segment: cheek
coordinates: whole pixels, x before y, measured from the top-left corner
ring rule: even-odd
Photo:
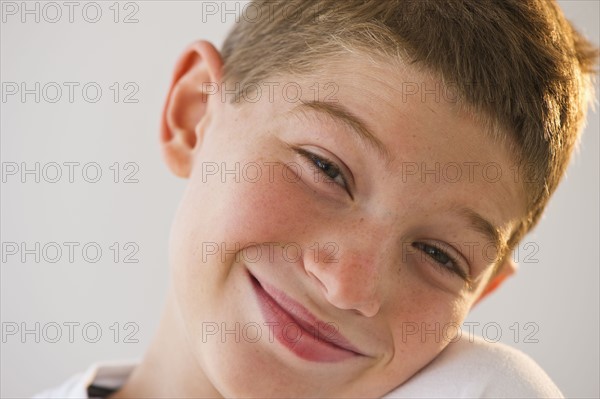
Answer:
[[[270,172],[262,168],[262,177],[257,181],[242,181],[226,185],[219,199],[218,219],[212,227],[213,233],[222,238],[225,242],[234,243],[242,248],[257,243],[285,241],[291,241],[298,238],[298,234],[305,230],[307,225],[306,217],[307,213],[306,204],[301,194],[300,182],[289,181],[282,177],[282,166],[277,166]]]
[[[271,242],[291,242],[299,240],[310,231],[307,215],[311,212],[306,200],[306,194],[301,182],[291,172],[286,172],[281,163],[268,166],[261,160],[255,161],[227,161],[227,167],[233,171],[233,165],[238,164],[239,173],[207,175],[202,173],[201,166],[197,167],[187,188],[173,225],[171,235],[171,262],[174,269],[182,269],[185,274],[194,272],[188,268],[203,264],[221,264],[220,270],[225,273],[235,259],[235,253],[252,245]],[[244,169],[250,162],[260,166],[260,178],[256,178],[256,167]]]
[[[457,338],[456,334],[460,334],[460,326],[468,313],[469,307],[466,301],[454,298],[453,299],[435,292],[414,292],[410,295],[404,297],[398,303],[405,303],[402,314],[393,316],[392,329],[394,337],[395,346],[401,348],[401,352],[410,354],[426,361],[430,360],[435,356],[448,344]],[[407,299],[413,305],[406,306]]]

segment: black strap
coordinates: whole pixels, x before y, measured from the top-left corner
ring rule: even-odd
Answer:
[[[87,390],[87,394],[89,398],[105,398],[110,395],[116,392],[118,390],[95,385],[91,384],[93,385],[88,386]]]

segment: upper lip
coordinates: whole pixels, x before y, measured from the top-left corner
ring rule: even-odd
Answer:
[[[319,338],[318,339],[338,348],[364,356],[350,341],[339,332],[338,325],[334,322],[326,322],[319,319],[304,306],[273,286],[260,281],[252,273],[251,275],[264,290],[301,328]]]

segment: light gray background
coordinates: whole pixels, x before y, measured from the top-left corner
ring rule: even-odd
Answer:
[[[75,10],[73,23],[69,23],[65,6],[59,23],[35,22],[32,15],[23,24],[18,16],[7,16],[1,27],[1,81],[21,83],[80,82],[73,104],[64,99],[55,104],[11,99],[1,103],[1,154],[3,163],[96,162],[102,166],[103,178],[94,184],[83,181],[80,166],[72,184],[64,176],[59,183],[22,183],[14,176],[1,186],[1,242],[79,242],[98,242],[104,253],[98,263],[85,263],[78,248],[75,263],[70,263],[65,252],[58,263],[22,261],[14,255],[1,264],[1,322],[46,326],[50,323],[79,322],[72,343],[68,342],[67,329],[63,324],[63,338],[57,343],[47,342],[42,335],[38,344],[30,333],[23,344],[19,335],[7,337],[1,345],[1,397],[21,397],[57,384],[97,360],[141,357],[154,331],[165,294],[167,272],[167,242],[170,223],[185,183],[169,174],[162,162],[157,136],[160,112],[175,60],[185,46],[193,40],[206,37],[219,47],[235,17],[221,13],[202,22],[202,4],[194,1],[137,1],[136,24],[115,23],[112,2],[99,2],[103,13],[99,23],[87,23],[82,16],[83,1]],[[486,323],[497,322],[502,332],[501,340],[526,352],[540,364],[568,397],[599,397],[599,349],[599,215],[598,112],[591,112],[580,150],[538,228],[523,241],[535,244],[540,250],[532,256],[532,247],[521,246],[519,258],[522,270],[494,295],[475,308],[468,320],[480,323],[474,331],[495,338],[495,329],[482,330]],[[594,1],[560,1],[567,17],[598,44],[600,4]],[[138,263],[114,263],[109,247],[114,242],[139,244]],[[132,82],[139,86],[138,103],[113,103],[110,84]],[[113,183],[110,165],[119,161],[123,178],[123,166],[127,161],[139,164],[138,184]],[[87,82],[97,82],[103,89],[102,99],[94,104],[82,100],[81,87]],[[96,343],[86,343],[80,327],[94,321],[102,328],[102,338]],[[137,343],[123,343],[126,322],[138,324]],[[529,321],[537,326],[536,343],[523,342],[531,328],[524,328]],[[121,336],[116,344],[110,326],[120,322]],[[119,20],[135,9],[121,2]],[[519,322],[519,338],[514,337],[515,322]],[[55,18],[54,10],[47,8],[47,18]],[[539,263],[523,262],[528,254]]]

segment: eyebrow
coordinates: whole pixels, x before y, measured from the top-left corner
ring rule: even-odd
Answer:
[[[387,164],[391,163],[393,158],[384,143],[379,140],[371,131],[363,120],[340,103],[335,103],[319,101],[315,100],[311,101],[302,100],[301,103],[289,112],[296,113],[308,110],[316,112],[329,117],[335,121],[340,122],[348,127],[354,136],[358,138],[376,151],[379,155],[383,157]]]
[[[457,213],[469,221],[469,227],[485,236],[486,239],[494,245],[498,252],[498,257],[504,249],[505,244],[501,230],[485,218],[471,208],[460,206],[462,207],[454,208]]]

